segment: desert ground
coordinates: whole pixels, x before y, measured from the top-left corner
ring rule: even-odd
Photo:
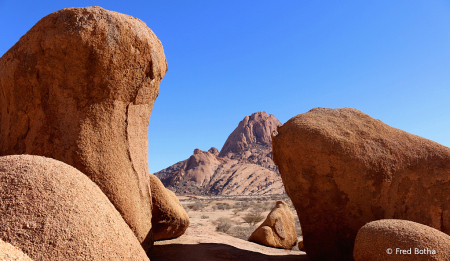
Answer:
[[[190,226],[181,237],[170,240],[157,241],[151,251],[150,260],[177,260],[181,257],[185,260],[229,260],[308,260],[305,252],[299,250],[297,245],[291,250],[273,248],[247,241],[248,237],[264,220],[275,205],[276,201],[281,200],[289,204],[296,218],[296,229],[298,240],[302,240],[300,225],[291,201],[286,195],[274,195],[270,196],[178,196],[180,202],[188,213],[190,220]]]

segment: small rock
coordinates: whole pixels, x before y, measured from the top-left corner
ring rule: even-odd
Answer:
[[[297,242],[297,236],[295,228],[295,222],[293,214],[288,205],[282,201],[277,201],[276,205],[268,215],[266,219],[251,235],[248,240],[257,243],[276,248],[292,249]]]

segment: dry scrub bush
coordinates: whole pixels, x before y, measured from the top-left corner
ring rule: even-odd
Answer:
[[[192,210],[197,211],[201,210],[206,206],[200,201],[198,201],[193,204],[188,205],[187,207]]]
[[[262,214],[262,212],[260,208],[253,208],[251,212],[250,212],[242,218],[246,224],[247,223],[253,227],[258,223],[264,220],[265,217]]]
[[[224,210],[229,209],[232,207],[227,203],[216,203],[217,207],[219,210]]]
[[[232,225],[230,220],[226,218],[221,218],[217,220],[216,225],[216,231],[220,232],[224,232],[225,233],[230,229]]]
[[[249,240],[248,239],[253,232],[254,230],[254,228],[249,226],[235,226],[226,233],[230,235],[232,235],[231,236],[245,240]]]
[[[201,218],[202,219],[208,219],[210,217],[206,215],[202,215]]]

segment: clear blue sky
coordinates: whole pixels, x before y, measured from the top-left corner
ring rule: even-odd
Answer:
[[[168,64],[168,71],[160,86],[160,94],[155,103],[149,125],[149,172],[155,172],[190,156],[195,148],[206,150],[213,146],[221,149],[227,137],[245,116],[257,111],[264,111],[275,116],[283,123],[292,117],[316,107],[338,108],[345,107],[356,108],[392,126],[435,141],[450,147],[450,1],[436,0],[329,0],[257,1],[239,0],[169,1],[24,1],[0,0],[0,56],[4,53],[41,18],[52,12],[68,7],[100,5],[104,8],[134,16],[144,21],[155,33],[163,44]]]

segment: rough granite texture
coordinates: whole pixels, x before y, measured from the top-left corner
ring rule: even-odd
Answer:
[[[96,184],[91,181],[88,177],[73,167],[56,160],[39,156],[24,155],[0,156],[0,225],[0,239],[17,247],[34,260],[149,260],[139,242],[119,213]]]
[[[380,260],[405,261],[415,261],[450,260],[450,236],[434,228],[410,221],[404,220],[386,219],[371,222],[365,225],[359,230],[355,241],[355,245],[353,254],[355,261],[376,261]],[[386,253],[388,249],[392,250],[391,254]],[[403,254],[400,250],[406,250]]]
[[[154,240],[172,239],[181,236],[189,226],[190,222],[189,217],[187,213],[174,193],[166,188],[156,176],[150,174],[151,187],[152,193],[152,227]]]
[[[355,109],[346,108],[340,109],[315,108],[306,113],[295,116],[278,129],[278,134],[273,137],[273,150],[274,162],[278,165],[287,193],[292,200],[298,214],[302,229],[305,249],[312,260],[351,260],[355,238],[359,229],[368,222],[381,219],[404,219],[427,225],[448,234],[450,229],[450,149],[437,143],[389,126]]]
[[[272,247],[278,248],[291,249],[296,245],[297,241],[297,236],[295,228],[295,223],[294,216],[288,205],[282,201],[277,201],[275,206],[272,210],[268,215],[264,222],[252,233],[248,240],[257,243]]]
[[[101,188],[124,218],[146,250],[151,244],[149,234],[151,227],[151,199],[148,174],[148,123],[154,101],[158,95],[159,83],[166,73],[167,66],[161,42],[149,28],[139,19],[98,7],[83,7],[62,9],[43,18],[34,26],[7,52],[0,59],[0,155],[26,154],[39,155],[53,158],[73,166],[88,176]]]
[[[8,243],[7,243],[0,239],[0,260],[5,261],[34,261],[31,259],[25,254],[22,251]]]

